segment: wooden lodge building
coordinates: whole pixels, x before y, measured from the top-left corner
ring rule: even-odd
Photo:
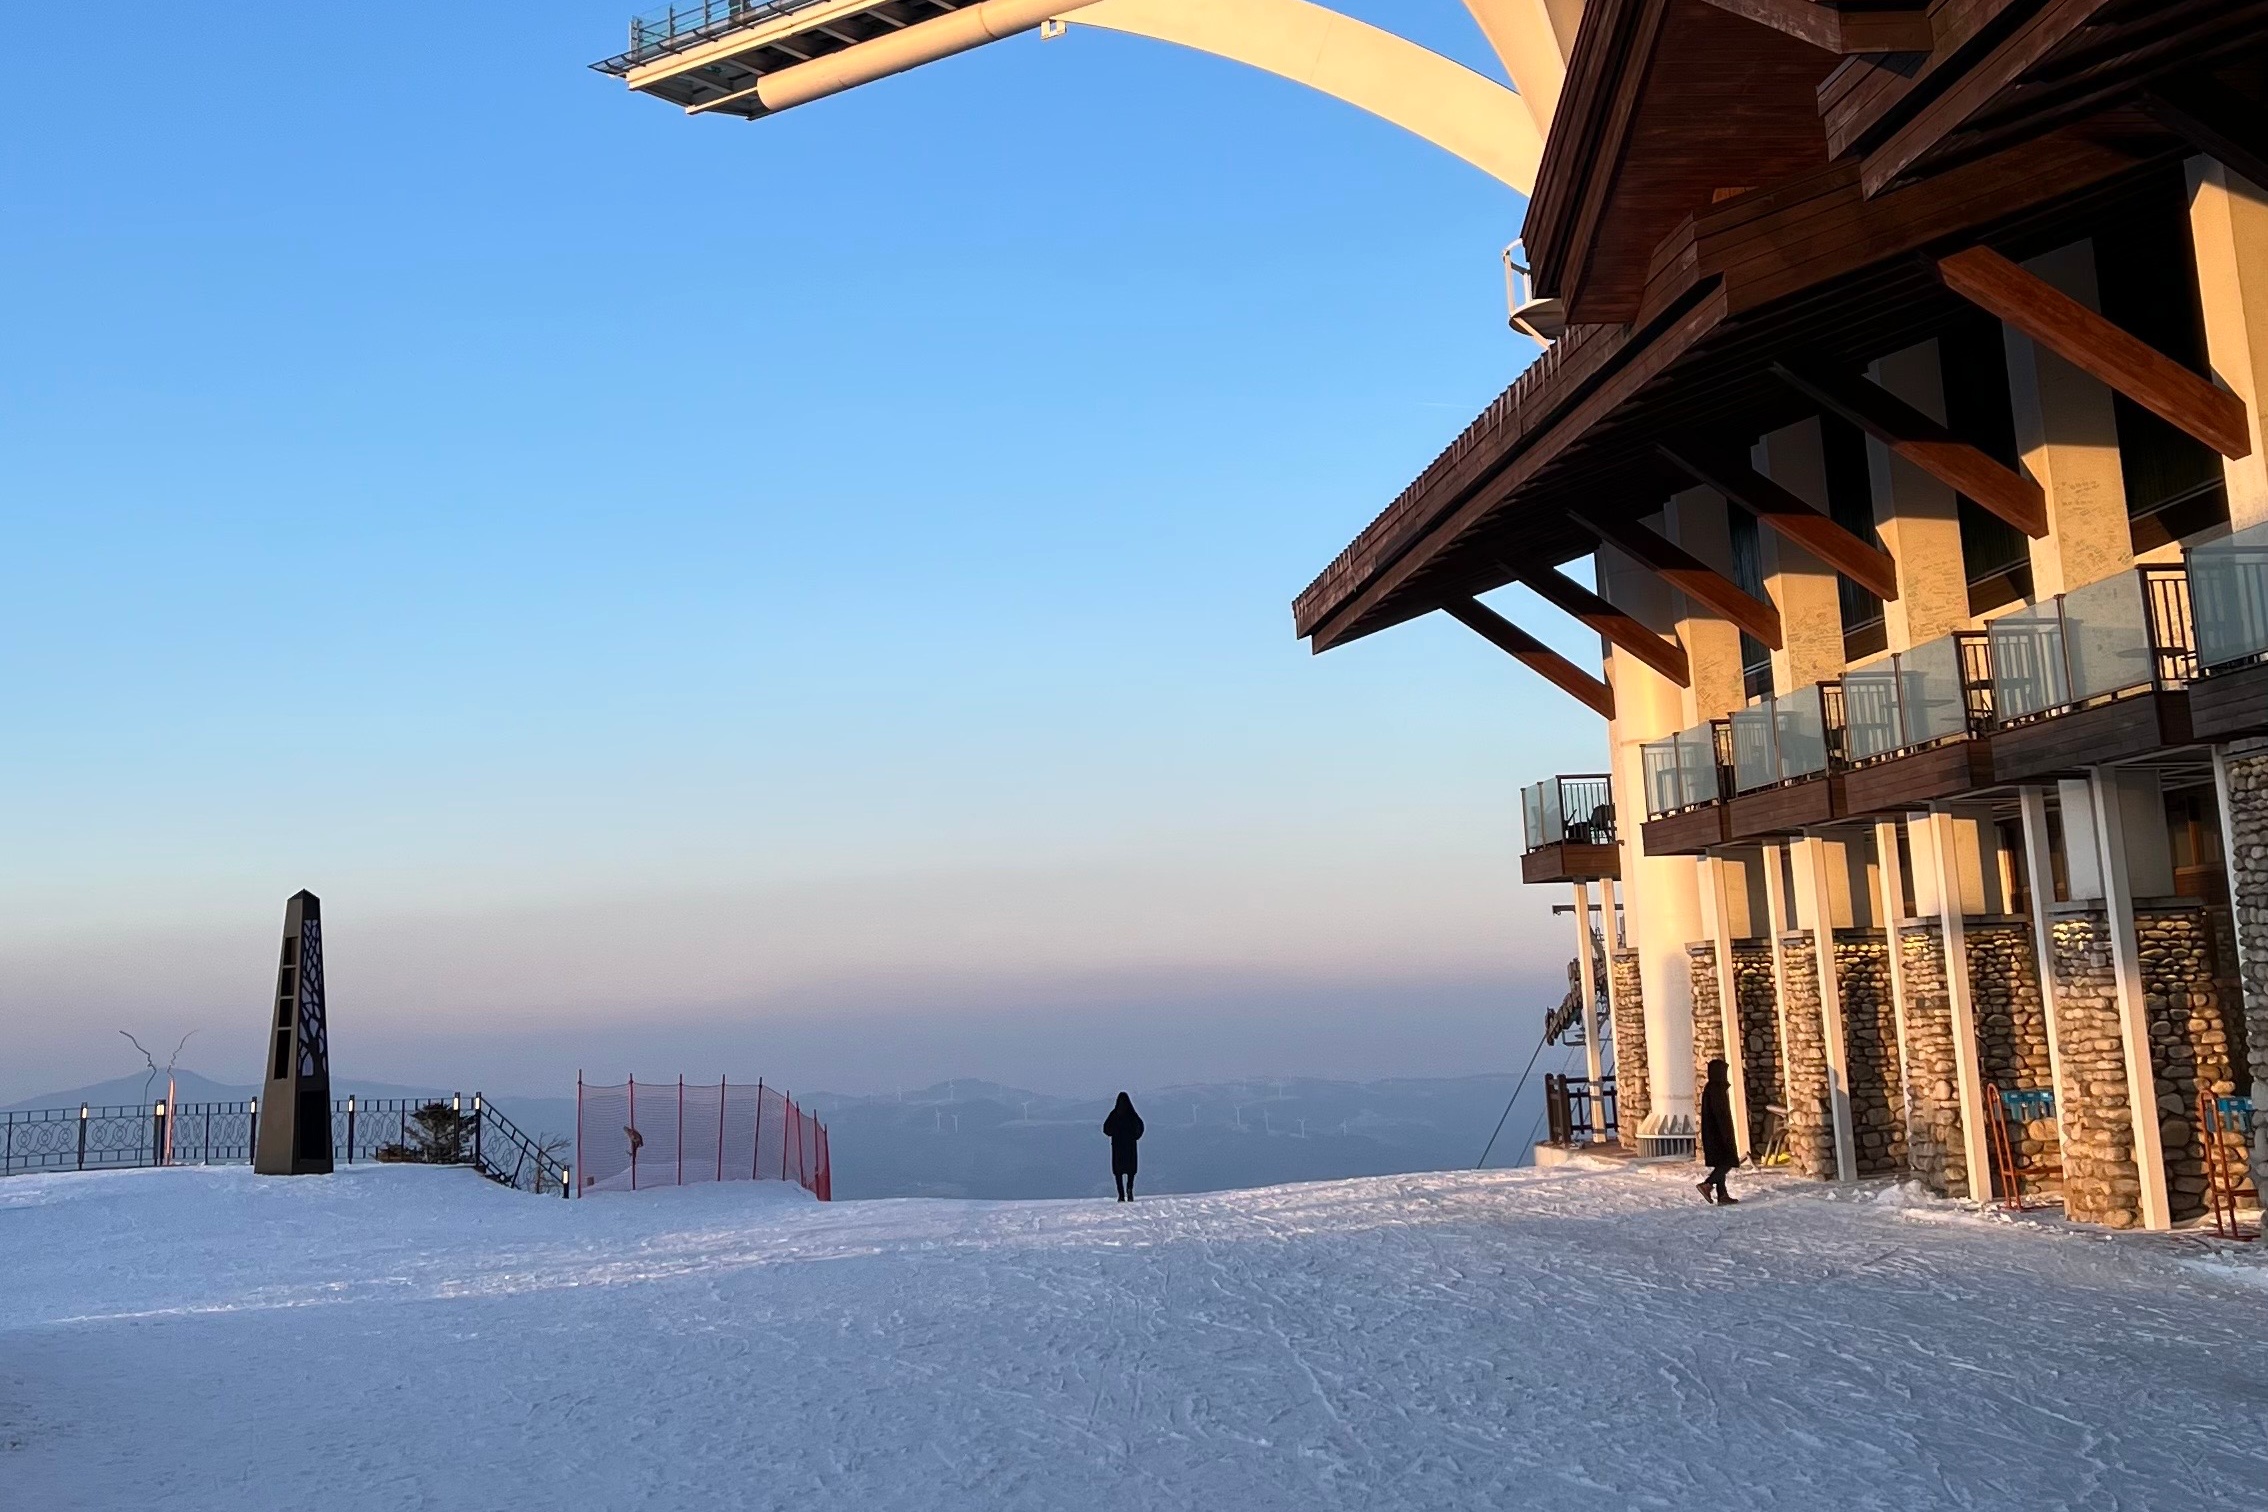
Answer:
[[[1589,0],[1545,146],[1524,235],[1549,348],[1296,599],[1296,629],[1318,652],[1444,610],[1550,679],[1606,723],[1612,786],[1552,777],[1530,792],[1526,880],[1573,888],[1612,936],[1602,955],[1625,1143],[1664,1154],[1691,1147],[1698,1067],[1723,1054],[1752,1152],[1783,1139],[1793,1166],[1823,1180],[1909,1173],[1941,1194],[1983,1196],[2021,1170],[2085,1222],[2164,1229],[2205,1213],[2214,1162],[2242,1175],[2244,1098],[2268,1089],[2268,246],[2268,0]],[[1602,636],[1603,669],[1592,677],[1475,599],[1516,581]],[[1560,570],[1589,558],[1595,584]]]

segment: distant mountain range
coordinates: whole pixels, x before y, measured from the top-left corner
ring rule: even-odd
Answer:
[[[1449,1079],[1395,1079],[1355,1082],[1292,1078],[1161,1088],[1135,1096],[1146,1125],[1139,1190],[1152,1193],[1203,1191],[1472,1166],[1513,1099],[1489,1164],[1523,1165],[1542,1118],[1541,1077],[1531,1077],[1513,1101],[1514,1077],[1498,1074]],[[837,1199],[898,1197],[1063,1198],[1109,1195],[1108,1148],[1099,1131],[1111,1099],[1051,1096],[978,1080],[954,1080],[904,1094],[873,1096],[814,1094],[799,1099],[828,1123]],[[573,1137],[574,1099],[496,1096],[493,1105],[531,1134]],[[130,1076],[20,1102],[7,1111],[144,1102],[142,1076]],[[258,1091],[183,1071],[174,1077],[181,1102],[242,1100]],[[334,1091],[368,1099],[445,1097],[451,1089],[340,1080]]]

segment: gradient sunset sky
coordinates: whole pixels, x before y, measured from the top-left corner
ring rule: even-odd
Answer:
[[[1291,634],[1288,601],[1534,354],[1506,325],[1498,257],[1524,206],[1480,172],[1347,107],[1218,60],[1096,31],[1014,40],[758,124],[686,118],[584,68],[621,45],[626,4],[269,4],[137,9],[133,78],[27,67],[3,97],[0,670],[9,737],[0,748],[0,1102],[132,1070],[118,1028],[163,1040],[199,1028],[185,1063],[222,1080],[254,1080],[283,900],[305,886],[325,900],[336,1075],[555,1094],[575,1075],[741,1075],[848,1093],[975,1076],[1070,1092],[1247,1074],[1373,1076],[1520,1069],[1570,953],[1560,890],[1518,886],[1518,783],[1604,765],[1603,726],[1473,635],[1436,617],[1316,659]],[[1344,6],[1481,67],[1486,47],[1456,0]],[[1595,641],[1510,594],[1513,616],[1589,662]]]

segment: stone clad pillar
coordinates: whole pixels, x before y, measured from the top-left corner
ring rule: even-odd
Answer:
[[[2161,1125],[2157,1113],[2157,1079],[2151,1056],[2151,1029],[2137,935],[2136,897],[2171,894],[2172,876],[2157,774],[2097,767],[2091,779],[2105,903],[2104,922],[2111,968],[2107,1006],[2114,1015],[2119,1042],[2119,1071],[2127,1091],[2128,1143],[2137,1191],[2134,1220],[2153,1230],[2171,1226]]]
[[[2249,1093],[2257,1110],[2268,1110],[2268,740],[2252,738],[2215,751],[2226,862],[2233,905],[2247,1062],[2233,1067],[2234,1079],[2241,1085],[2249,1078]],[[2268,1193],[2268,1117],[2259,1117],[2251,1159],[2255,1187]]]
[[[2268,434],[2264,434],[2263,402],[2268,400],[2268,192],[2211,158],[2198,156],[2187,163],[2192,235],[2208,357],[2215,379],[2246,402],[2253,450],[2247,459],[2224,459],[2231,523],[2237,529],[2268,521]]]
[[[1962,1149],[1962,1166],[1971,1196],[1981,1201],[1991,1196],[1991,1167],[1967,940],[1967,915],[1986,912],[1987,883],[1997,879],[1984,865],[1978,822],[1958,817],[1940,805],[1927,816],[1928,847],[1935,876],[1934,892],[1941,942],[1938,957],[1944,985],[1955,1098],[1954,1114]]]
[[[2022,465],[2042,485],[2048,500],[2049,534],[2030,543],[2035,597],[2040,600],[2096,582],[2134,566],[2112,392],[2106,386],[2011,328],[2004,328],[2015,429]],[[2092,242],[2081,241],[2033,259],[2025,267],[2090,309],[2100,309]]]
[[[1746,1056],[1741,1016],[1735,941],[1750,934],[1745,869],[1712,854],[1701,859],[1701,895],[1704,926],[1707,932],[1708,999],[1716,1018],[1713,1030],[1706,1023],[1698,964],[1695,982],[1695,1070],[1697,1087],[1705,1080],[1708,1060],[1720,1056],[1727,1060],[1729,1100],[1734,1127],[1746,1154],[1752,1152],[1750,1103],[1745,1072]],[[1704,1049],[1705,1038],[1713,1048]]]

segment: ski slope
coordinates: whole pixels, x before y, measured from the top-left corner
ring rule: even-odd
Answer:
[[[361,1167],[330,1178],[259,1181],[240,1169],[145,1171],[0,1180],[0,1507],[286,1509],[1175,1509],[2259,1508],[2268,1503],[2268,1266],[2194,1241],[2083,1234],[1976,1217],[1879,1188],[1849,1194],[1752,1178],[1739,1211],[1706,1208],[1676,1172],[1565,1170],[1390,1177],[1142,1201],[817,1203],[769,1184],[666,1190],[570,1203],[510,1193],[453,1170]]]

